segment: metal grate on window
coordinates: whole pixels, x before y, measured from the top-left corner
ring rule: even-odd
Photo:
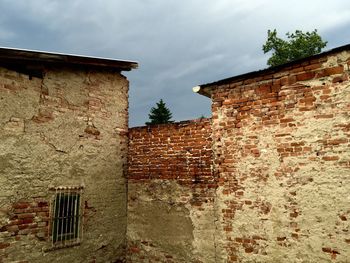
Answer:
[[[82,203],[83,186],[78,186],[74,187],[61,187],[49,188],[54,191],[53,199],[51,207],[51,238],[53,247],[57,248],[77,245],[81,243],[82,237],[82,223],[83,215],[81,203]]]

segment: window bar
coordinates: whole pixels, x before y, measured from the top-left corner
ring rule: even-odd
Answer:
[[[79,214],[80,204],[79,206],[78,202],[80,199],[81,198],[77,198],[75,201],[75,226],[76,228],[74,234],[76,237],[78,242],[80,242],[80,235],[79,220],[79,216],[80,212]],[[79,190],[79,194],[80,196],[80,192]]]
[[[55,230],[56,234],[54,242],[57,242],[59,239],[59,233],[60,217],[60,210],[61,194],[62,193],[57,190],[56,191],[56,202],[57,202],[55,206],[55,223],[56,221]]]
[[[84,220],[83,213],[82,202],[82,198],[79,198],[79,202],[80,212],[79,214],[80,218],[81,236],[81,240],[83,237],[83,228],[82,230],[83,222],[83,218]],[[80,196],[82,196],[83,192],[83,188],[81,188],[80,191]]]
[[[73,244],[76,240],[75,239],[74,233],[74,229],[73,220],[75,206],[74,205],[74,201],[76,197],[76,192],[71,192],[70,207],[70,212],[69,217],[70,215],[69,224],[69,231],[72,241],[73,239]]]
[[[65,218],[64,231],[63,229],[64,235],[64,245],[66,245],[66,241],[67,242],[69,241],[69,237],[67,229],[68,224],[69,220],[69,199],[70,195],[69,188],[66,188],[66,193],[65,197],[66,209]]]
[[[74,192],[70,191],[69,202],[68,201],[69,205],[69,211],[68,218],[69,216],[68,225],[68,232],[71,240],[73,240],[71,243],[74,243],[74,239],[74,235],[72,235],[72,229],[73,231],[72,222],[72,218],[74,207],[74,203],[73,205],[74,199]]]
[[[69,230],[70,224],[70,206],[71,196],[71,192],[69,188],[67,190],[68,194],[67,195],[67,211],[66,218],[67,216],[65,227],[66,228],[65,231],[66,239],[68,242],[69,243],[71,242],[71,238]]]
[[[64,229],[65,223],[65,218],[66,202],[66,193],[65,188],[62,192],[61,202],[62,202],[61,221],[60,235],[61,237],[61,245],[63,245],[65,241]]]
[[[80,221],[80,223],[78,222],[77,231],[77,235],[78,241],[82,240],[83,236],[83,232],[81,228],[83,224],[83,219],[81,203],[82,199],[81,196],[83,191],[81,187],[79,190],[79,197],[77,201],[76,199],[77,207],[76,205],[77,215],[77,220],[81,220]]]
[[[59,232],[59,240],[61,244],[63,240],[62,232],[63,224],[64,215],[63,215],[65,203],[64,202],[64,191],[60,191],[60,204],[61,202],[59,209],[59,214],[60,222],[58,230]]]
[[[55,241],[55,237],[57,236],[55,232],[56,232],[57,219],[56,215],[57,211],[56,212],[57,204],[57,189],[55,189],[55,193],[53,199],[54,199],[53,202],[52,212],[53,210],[52,216],[53,218],[51,227],[53,228],[51,230],[52,234],[52,245],[54,245]]]
[[[52,232],[51,240],[52,242],[52,247],[54,243],[55,233],[54,234],[55,230],[55,226],[56,216],[55,217],[56,210],[55,212],[56,204],[57,200],[56,199],[57,191],[56,189],[54,195],[52,199],[52,204],[51,209],[52,213],[50,214],[52,218],[51,222],[50,220],[51,229],[49,229],[51,235]]]
[[[74,234],[72,234],[74,230],[74,226],[72,225],[74,212],[75,207],[74,204],[75,193],[73,192],[70,193],[69,210],[69,218],[68,231],[70,236],[74,244],[75,238]]]
[[[80,230],[81,220],[79,223],[80,217],[80,210],[81,212],[80,202],[79,204],[81,197],[81,192],[79,189],[79,195],[75,201],[75,214],[74,216],[75,220],[74,225],[76,229],[75,228],[74,234],[78,241],[79,243],[80,241]]]
[[[67,207],[66,197],[67,198],[66,190],[64,188],[62,202],[63,202],[62,211],[62,219],[61,236],[61,242],[64,246],[66,238],[66,237],[64,232],[66,220],[66,216],[65,212]]]
[[[63,240],[62,233],[63,221],[63,217],[64,199],[63,201],[64,196],[64,192],[62,191],[60,191],[60,198],[59,215],[58,213],[59,218],[58,235],[58,240],[61,244]]]
[[[76,241],[75,230],[74,219],[76,206],[75,201],[77,197],[77,192],[74,192],[74,195],[72,195],[71,203],[71,207],[70,224],[70,233],[75,243]]]
[[[65,189],[64,194],[64,209],[63,213],[64,221],[62,229],[63,239],[63,246],[67,245],[66,244],[67,238],[67,232],[68,214],[69,194],[68,189]]]

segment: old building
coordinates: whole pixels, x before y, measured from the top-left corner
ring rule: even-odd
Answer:
[[[350,44],[317,55],[276,67],[237,76],[196,87],[194,91],[212,99],[212,119],[186,123],[134,128],[130,130],[128,213],[129,262],[335,262],[348,262],[350,258],[350,205],[350,80]]]
[[[350,112],[350,44],[310,57],[279,66],[237,76],[196,87],[194,91],[212,99],[212,118],[127,129],[128,81],[119,72],[135,68],[137,64],[132,62],[0,48],[0,262],[185,262],[202,263],[247,262],[348,262],[350,257],[350,205]]]
[[[126,185],[125,172],[127,155],[128,103],[128,80],[120,73],[138,67],[135,62],[1,48],[0,55],[0,262],[113,262],[125,259],[126,239]]]

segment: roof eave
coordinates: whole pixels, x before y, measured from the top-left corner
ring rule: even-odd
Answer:
[[[79,66],[89,66],[93,67],[102,68],[116,69],[122,71],[129,71],[138,68],[138,63],[134,61],[119,60],[107,58],[93,57],[77,55],[48,52],[39,51],[33,50],[19,49],[3,47],[0,47],[0,60],[5,61],[9,61],[15,63],[31,63],[54,64],[66,65]]]
[[[258,75],[259,75],[276,72],[280,71],[286,68],[287,67],[292,66],[298,63],[301,63],[305,61],[322,57],[331,54],[347,50],[350,50],[350,44],[349,44],[334,48],[318,54],[300,59],[283,64],[276,66],[263,69],[242,74],[227,78],[216,81],[209,83],[199,85],[200,89],[200,91],[196,92],[205,96],[207,95],[203,94],[203,92],[208,93],[210,94],[212,89],[220,85],[228,84],[229,83],[233,81],[238,81],[256,77]]]
[[[197,93],[201,95],[205,96],[209,98],[211,98],[211,94],[210,89],[207,89],[199,85],[192,88],[192,89],[194,93]]]

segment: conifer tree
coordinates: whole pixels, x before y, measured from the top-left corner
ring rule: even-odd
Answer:
[[[172,123],[173,121],[171,120],[172,116],[172,114],[168,108],[166,106],[162,99],[160,99],[160,100],[157,104],[156,102],[156,107],[152,107],[150,111],[149,116],[150,121],[145,123],[147,125],[159,124]]]

